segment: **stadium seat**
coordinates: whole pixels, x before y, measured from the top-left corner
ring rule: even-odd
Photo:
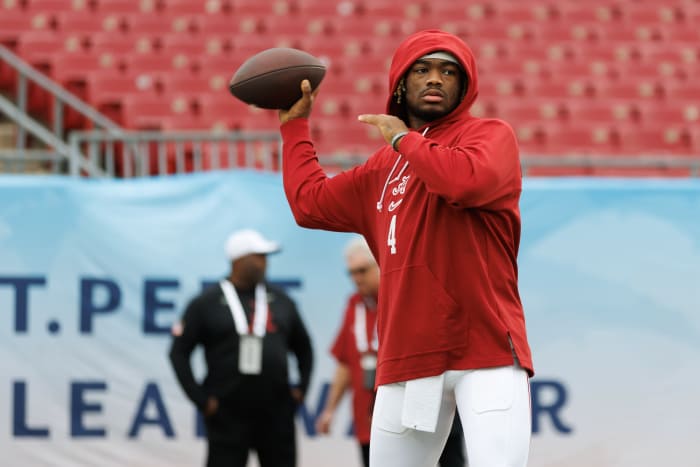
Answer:
[[[170,56],[181,54],[195,57],[207,53],[207,38],[199,34],[186,34],[171,33],[161,36],[159,41],[162,54]],[[220,50],[224,48],[224,44],[220,44]]]
[[[142,54],[128,55],[122,58],[126,69],[130,73],[138,72],[162,74],[168,73],[174,70],[187,70],[191,69],[192,62],[189,56],[178,54],[172,56],[168,55],[154,53],[156,54]]]
[[[173,32],[185,34],[192,31],[195,26],[194,17],[183,15],[165,15],[161,13],[155,13],[151,14],[129,14],[124,16],[124,23],[128,33],[163,35]]]
[[[218,14],[227,13],[230,9],[230,2],[224,1],[212,1],[170,0],[164,0],[162,3],[162,10],[167,14],[171,16],[182,16],[202,14]]]
[[[98,16],[88,11],[70,11],[60,13],[56,15],[57,29],[63,31],[78,34],[87,40],[87,38],[99,32],[105,31],[109,32],[114,31],[119,31],[122,26],[121,19],[115,15]]]
[[[318,17],[309,21],[290,21],[290,18],[285,16],[267,16],[261,18],[259,24],[260,31],[269,37],[282,36],[293,36],[298,37],[306,35],[315,36],[321,36],[332,32],[332,22],[330,18]]]
[[[86,75],[88,101],[100,109],[104,106],[117,105],[120,103],[122,97],[126,95],[135,95],[141,92],[155,93],[153,88],[145,89],[140,88],[138,81],[132,76],[111,72],[113,71],[92,71]]]
[[[700,102],[700,83],[694,82],[670,82],[663,84],[663,92],[665,97],[668,102],[677,102],[696,103]]]
[[[371,18],[374,20],[382,20],[391,19],[395,20],[406,19],[413,19],[418,18],[427,12],[429,7],[418,1],[409,1],[398,3],[393,0],[372,0],[363,2],[359,4],[358,13],[366,18]]]
[[[196,97],[196,105],[199,110],[200,117],[212,123],[210,127],[230,129],[238,129],[244,127],[244,121],[248,114],[248,106],[242,102],[230,96],[224,96],[220,93],[209,93],[200,95]]]
[[[125,15],[137,13],[153,13],[158,9],[156,0],[96,0],[95,7],[96,11],[100,14],[112,14]]]
[[[29,31],[22,34],[17,46],[17,53],[25,60],[45,71],[49,63],[53,54],[63,52],[78,52],[82,46],[79,40],[77,42],[74,36],[47,30],[41,31]]]
[[[206,120],[202,121],[196,113],[185,113],[178,115],[173,115],[162,119],[160,123],[160,128],[164,131],[176,131],[191,130],[208,129],[206,126]]]
[[[122,107],[121,111],[122,115],[121,121],[127,128],[144,129],[160,129],[162,120],[171,116],[190,113],[192,111],[190,100],[185,96],[166,96],[146,95],[142,94],[130,94],[123,96]]]
[[[494,16],[501,21],[508,21],[516,23],[525,23],[535,21],[547,21],[550,17],[550,10],[543,8],[536,8],[543,5],[539,5],[525,1],[521,2],[498,2],[493,4]]]
[[[25,0],[25,10],[29,12],[39,12],[53,15],[69,11],[88,11],[90,7],[90,2],[87,0]]]
[[[544,144],[540,149],[543,154],[555,156],[570,154],[589,154],[612,155],[617,154],[619,150],[619,136],[614,127],[600,123],[588,124],[578,122],[574,125],[560,124],[555,123],[542,126],[544,140]]]
[[[234,15],[252,16],[256,16],[264,18],[271,16],[281,16],[285,17],[289,20],[289,15],[293,13],[295,9],[294,3],[290,0],[275,0],[271,1],[249,0],[231,0],[231,10]]]
[[[636,3],[622,3],[620,7],[622,16],[622,20],[630,24],[640,25],[651,24],[656,24],[662,22],[670,23],[674,22],[676,18],[673,9],[668,6],[656,2],[635,4]]]
[[[222,84],[220,80],[216,81],[211,80],[207,74],[195,74],[187,72],[182,73],[170,73],[162,75],[161,79],[162,91],[163,95],[184,94],[188,94],[194,96],[201,93],[205,93],[217,91],[211,88],[215,81],[220,87]],[[223,93],[228,91],[225,86],[218,89],[218,91]]]
[[[497,117],[506,121],[512,125],[516,125],[549,120],[557,120],[561,118],[562,111],[560,102],[555,100],[541,99],[522,99],[524,100],[502,101],[496,105],[496,113]]]
[[[557,7],[561,19],[566,22],[581,22],[590,23],[603,22],[601,23],[616,21],[620,19],[621,13],[618,6],[607,4],[595,4],[580,2],[563,2]]]
[[[0,5],[0,9],[3,13],[8,11],[17,10],[17,11],[21,10],[25,7],[24,6],[20,1],[21,0],[4,0]]]
[[[594,123],[609,124],[626,121],[630,122],[639,120],[639,112],[637,107],[633,101],[623,100],[605,100],[583,99],[581,100],[570,100],[562,104],[562,112],[566,120],[571,125],[581,124],[586,125],[590,125]]]
[[[593,86],[596,98],[603,99],[659,99],[663,97],[664,89],[661,83],[657,80],[637,79],[633,76],[629,76],[617,82],[612,81],[602,82],[591,81],[590,85]]]
[[[271,37],[265,35],[251,34],[237,35],[232,42],[233,55],[237,58],[241,58],[245,59],[256,53],[271,47],[295,47],[299,45],[288,35],[277,34]]]
[[[142,35],[136,34],[126,34],[120,31],[114,32],[101,32],[91,35],[88,39],[88,46],[92,53],[97,54],[108,53],[116,55],[125,55],[133,53],[142,54],[150,54],[156,52],[158,46],[158,42],[156,38],[147,34]]]
[[[695,99],[686,101],[644,102],[639,102],[635,104],[640,122],[646,125],[653,125],[654,123],[661,122],[672,125],[681,125],[685,124],[689,126],[696,125],[700,122],[700,100]]]
[[[312,134],[317,152],[327,156],[358,153],[368,157],[373,151],[387,143],[385,143],[376,127],[353,120],[348,122],[331,119],[317,119],[312,122]]]
[[[205,75],[220,74],[232,76],[238,64],[242,63],[245,58],[244,57],[229,53],[230,54],[210,55],[206,55],[198,58],[197,65],[198,72]]]
[[[230,36],[232,39],[236,39],[238,35],[245,34],[256,34],[262,32],[261,24],[262,19],[254,16],[246,15],[234,15],[230,16],[224,15],[214,15],[202,14],[200,15],[192,15],[190,17],[195,29],[201,32],[214,35]]]
[[[294,7],[296,14],[299,18],[324,17],[332,17],[330,16],[346,17],[359,14],[362,6],[358,1],[348,0],[335,1],[319,0],[296,0]]]
[[[0,43],[14,47],[21,37],[33,31],[48,31],[50,28],[49,19],[44,13],[36,14],[31,14],[17,9],[3,10],[0,16]]]
[[[693,143],[691,134],[688,128],[682,125],[669,125],[662,122],[655,122],[654,124],[641,126],[624,126],[619,129],[620,136],[621,152],[628,154],[637,154],[660,155],[668,154],[685,155],[693,154]]]
[[[49,61],[50,70],[49,71],[51,77],[62,85],[69,87],[70,84],[82,83],[84,86],[86,75],[95,70],[98,70],[101,66],[99,56],[95,55],[87,54],[83,52],[56,52],[51,55]]]

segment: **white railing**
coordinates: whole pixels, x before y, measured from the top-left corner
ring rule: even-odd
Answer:
[[[185,131],[172,132],[150,131],[123,131],[117,132],[93,130],[71,132],[69,139],[70,149],[69,174],[75,176],[82,175],[81,158],[85,157],[91,165],[102,167],[107,176],[124,178],[229,168],[254,168],[271,171],[279,170],[281,166],[281,140],[279,132]]]

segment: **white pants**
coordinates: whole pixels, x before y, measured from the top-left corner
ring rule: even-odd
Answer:
[[[370,462],[371,467],[431,467],[436,466],[450,431],[456,407],[463,426],[467,458],[469,467],[525,467],[528,459],[531,431],[531,414],[528,375],[520,366],[509,366],[483,369],[446,372],[436,432],[419,431],[402,426],[401,417],[405,387],[405,383],[384,384],[378,388],[371,429]]]

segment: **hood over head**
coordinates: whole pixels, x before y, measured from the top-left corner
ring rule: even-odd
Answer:
[[[388,114],[397,116],[405,121],[406,117],[403,113],[403,104],[396,104],[394,93],[401,79],[416,60],[430,53],[443,51],[448,52],[457,59],[467,78],[467,90],[461,102],[450,115],[461,114],[468,114],[469,109],[475,101],[478,94],[478,79],[475,60],[472,52],[465,42],[455,35],[440,30],[432,29],[417,32],[407,37],[398,47],[393,57],[389,74],[389,87],[390,93],[386,108]]]

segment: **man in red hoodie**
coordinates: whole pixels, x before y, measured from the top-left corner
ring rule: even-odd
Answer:
[[[307,79],[301,83],[303,97],[289,110],[280,112],[284,156],[283,173],[286,196],[298,224],[308,228],[358,232],[366,238],[382,272],[377,319],[379,342],[376,382],[378,388],[372,423],[370,461],[372,466],[422,467],[436,465],[457,408],[464,430],[469,467],[526,466],[531,432],[528,376],[534,374],[517,282],[517,256],[521,231],[519,204],[521,180],[518,145],[511,126],[501,120],[476,118],[468,113],[478,94],[478,78],[473,53],[459,37],[437,30],[426,30],[410,35],[398,48],[391,63],[387,115],[361,115],[359,121],[377,126],[387,142],[366,163],[328,179],[318,162],[307,123],[315,96]]]

